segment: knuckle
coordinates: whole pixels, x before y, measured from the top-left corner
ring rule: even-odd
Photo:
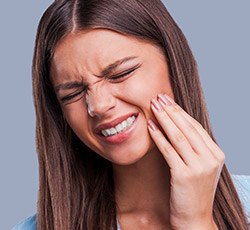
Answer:
[[[193,118],[195,126],[200,127],[198,128],[203,128],[202,124],[197,120],[194,118]]]
[[[196,133],[197,131],[195,127],[195,126],[190,123],[189,123],[187,128],[188,132],[192,133]]]
[[[192,121],[194,122],[192,122],[194,127],[198,130],[205,130],[201,123],[199,121],[192,117]]]
[[[173,152],[173,147],[169,144],[164,144],[163,147],[163,151],[167,153]]]
[[[168,108],[172,107],[171,108],[171,110],[173,113],[180,112],[181,111],[180,107],[176,104],[174,104]]]
[[[186,140],[184,136],[181,132],[177,132],[176,135],[175,133],[173,137],[174,141],[174,142],[178,143],[182,143],[186,141]]]
[[[218,159],[221,164],[224,164],[225,160],[225,158],[226,158],[224,153],[221,151],[218,155]]]
[[[212,176],[214,175],[220,170],[221,166],[220,162],[217,160],[211,160],[213,161],[209,161],[204,168],[204,174],[207,176]]]
[[[198,129],[204,130],[204,128],[201,123],[199,123],[196,119],[195,121],[195,127]]]
[[[209,174],[213,172],[218,170],[219,169],[221,165],[220,162],[216,161],[215,161],[211,164],[210,169],[208,172]]]

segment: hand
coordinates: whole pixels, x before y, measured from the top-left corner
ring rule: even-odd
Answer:
[[[170,221],[174,229],[218,229],[214,222],[212,212],[215,193],[219,178],[225,159],[225,155],[215,142],[211,138],[201,124],[188,114],[167,95],[159,94],[157,100],[153,99],[151,105],[152,110],[161,128],[159,129],[152,120],[148,120],[149,131],[153,140],[169,166],[171,175],[170,184]],[[165,135],[169,138],[170,142],[166,139]]]

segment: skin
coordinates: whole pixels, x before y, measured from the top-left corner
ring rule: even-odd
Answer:
[[[169,79],[169,71],[166,59],[160,48],[148,41],[144,41],[109,30],[101,29],[94,29],[68,35],[57,45],[51,67],[51,78],[54,86],[66,120],[81,140],[98,154],[112,162],[114,174],[115,190],[118,207],[117,216],[122,229],[217,229],[212,216],[212,207],[215,191],[224,161],[224,154],[198,122],[191,117],[175,103]],[[136,128],[127,140],[118,144],[110,144],[99,140],[93,130],[97,125],[108,122],[128,113],[139,113]],[[135,58],[121,65],[107,76],[101,76],[101,73],[106,66],[120,59],[131,56]],[[77,88],[57,91],[58,85],[78,80],[80,84]],[[122,78],[113,79],[119,74],[132,68],[134,70]],[[78,93],[75,97],[68,101],[62,101],[66,96]],[[167,94],[171,100],[171,104],[167,102]]]

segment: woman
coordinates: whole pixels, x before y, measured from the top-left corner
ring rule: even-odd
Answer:
[[[247,229],[247,220],[229,173],[224,163],[225,157],[223,152],[216,143],[211,130],[195,60],[184,36],[163,5],[159,0],[101,0],[75,1],[57,0],[47,9],[40,22],[38,29],[33,64],[33,89],[37,120],[36,129],[37,147],[39,162],[39,184],[38,211],[35,224],[38,229],[210,229]]]

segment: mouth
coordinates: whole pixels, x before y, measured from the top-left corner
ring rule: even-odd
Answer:
[[[123,141],[128,138],[134,129],[137,122],[138,113],[134,113],[132,114],[126,115],[114,120],[113,122],[101,125],[97,128],[96,132],[101,139],[108,142],[115,144],[115,143],[119,143]]]
[[[114,127],[112,127],[108,129],[101,130],[101,132],[100,132],[103,136],[107,137],[108,136],[113,136],[119,133],[123,132],[129,128],[133,123],[135,121],[136,117],[137,116],[133,115],[129,117],[125,120],[124,120]]]

